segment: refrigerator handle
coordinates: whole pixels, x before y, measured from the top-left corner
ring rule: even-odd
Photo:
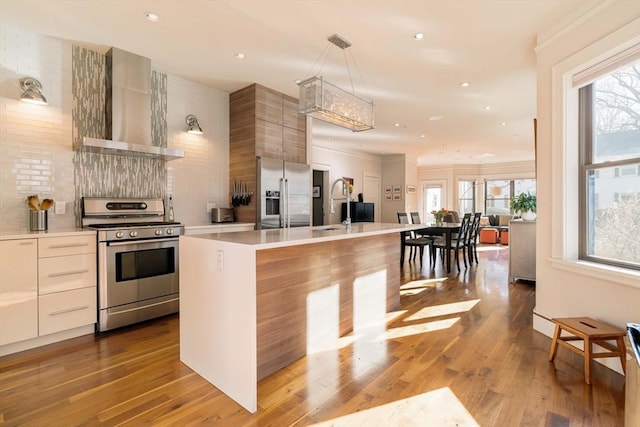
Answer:
[[[286,196],[285,192],[284,179],[280,177],[280,183],[279,187],[280,191],[279,204],[279,227],[281,228],[285,226],[285,222],[286,214],[284,208],[285,208],[284,204],[284,200]]]
[[[284,178],[285,187],[286,199],[285,201],[286,205],[285,214],[286,228],[290,228],[290,201],[289,186],[288,179]]]

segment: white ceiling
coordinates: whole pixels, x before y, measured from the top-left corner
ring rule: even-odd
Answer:
[[[298,98],[296,80],[318,75],[345,89],[351,89],[344,53],[350,62],[349,68],[357,94],[373,100],[376,106],[375,130],[356,133],[315,120],[313,126],[313,144],[347,148],[377,154],[405,153],[418,159],[418,165],[449,164],[471,164],[534,160],[533,119],[535,115],[535,45],[539,33],[549,34],[599,4],[600,0],[447,0],[379,1],[296,0],[0,0],[0,22],[27,28],[40,33],[73,41],[103,51],[113,46],[150,58],[156,69],[229,92],[256,82]],[[326,39],[336,32],[349,40],[353,46],[343,52]],[[148,10],[160,15],[160,22],[151,23],[143,16]],[[328,55],[324,65],[315,65],[326,48]],[[417,42],[412,36],[422,31],[426,38]],[[243,52],[247,57],[240,61],[233,55]],[[464,81],[471,83],[467,88],[459,86]],[[428,120],[433,116],[442,116],[442,120]]]

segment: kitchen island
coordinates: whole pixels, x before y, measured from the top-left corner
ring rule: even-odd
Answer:
[[[180,357],[183,362],[249,411],[257,411],[257,381],[311,352],[318,351],[349,332],[384,320],[385,314],[399,307],[400,265],[400,233],[421,227],[412,225],[369,223],[358,223],[347,229],[342,225],[180,236]]]

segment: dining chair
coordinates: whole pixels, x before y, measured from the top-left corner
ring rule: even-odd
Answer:
[[[459,255],[461,251],[466,269],[467,265],[467,261],[466,260],[467,256],[471,214],[465,214],[460,225],[460,229],[457,238],[451,240],[451,247],[446,247],[446,239],[443,237],[439,237],[433,242],[432,249],[434,251],[438,249],[441,253],[442,262],[444,263],[445,257],[445,251],[454,251],[454,255],[458,271],[460,271]],[[432,252],[432,259],[435,263],[435,252]]]
[[[424,252],[424,247],[429,246],[429,254],[431,259],[431,254],[433,250],[433,239],[427,237],[417,236],[415,232],[411,231],[409,232],[402,232],[402,238],[401,257],[400,261],[402,266],[404,263],[405,249],[408,245],[410,249],[409,259],[414,261],[419,248],[420,256],[420,263],[422,267]],[[397,212],[398,222],[401,224],[409,224],[409,219],[406,212]]]
[[[473,214],[473,219],[470,225],[468,244],[468,249],[469,259],[471,263],[475,258],[475,263],[478,264],[477,246],[479,230],[481,214],[479,211]]]

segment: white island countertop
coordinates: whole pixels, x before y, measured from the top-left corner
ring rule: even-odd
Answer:
[[[342,224],[329,225],[313,227],[302,227],[282,229],[259,230],[229,233],[213,233],[188,236],[194,238],[214,240],[228,243],[252,246],[255,249],[263,249],[274,248],[336,240],[362,237],[407,231],[423,228],[422,224],[360,223],[354,223],[348,229]]]

